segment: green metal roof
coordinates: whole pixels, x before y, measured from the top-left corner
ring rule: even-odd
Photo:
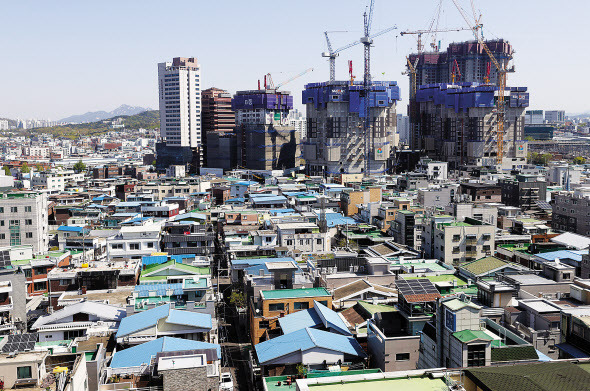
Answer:
[[[325,288],[322,287],[318,288],[289,289],[266,290],[261,292],[264,299],[281,299],[292,298],[315,297],[326,296],[331,297],[331,295]]]
[[[464,330],[453,333],[453,334],[457,339],[463,343],[467,343],[477,339],[484,340],[492,342],[492,347],[497,346],[501,346],[505,345],[499,340],[496,340],[484,331],[482,330]]]
[[[457,286],[466,286],[467,284],[468,283],[459,277],[452,274],[447,274],[445,275],[432,276],[416,277],[405,277],[404,275],[404,279],[408,280],[413,279],[427,279],[434,283],[439,282],[452,282],[455,280],[457,284]],[[442,270],[448,270],[446,269],[445,269],[441,267]]]

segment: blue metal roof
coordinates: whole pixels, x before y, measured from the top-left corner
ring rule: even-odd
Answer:
[[[558,251],[536,254],[539,258],[550,261],[555,261],[555,259],[569,259],[573,260],[577,262],[581,262],[583,254],[589,252],[586,250],[575,251],[571,250],[558,250]]]
[[[283,202],[285,203],[287,202],[287,198],[283,196],[269,196],[267,197],[251,197],[253,203],[256,204],[271,204],[279,202]]]
[[[282,208],[280,209],[270,209],[269,212],[272,215],[277,215],[294,213],[295,211],[294,209],[288,208]]]
[[[297,331],[301,329],[315,327],[320,324],[322,324],[322,320],[314,309],[313,308],[299,311],[289,314],[282,318],[278,319],[281,328],[284,334],[288,334]]]
[[[155,264],[160,264],[164,263],[168,261],[168,256],[164,255],[161,255],[157,256],[143,256],[142,258],[142,262],[143,266],[145,266]]]
[[[229,199],[225,201],[226,205],[228,203],[243,203],[245,202],[245,198],[241,197],[239,197],[235,198]]]
[[[287,262],[291,261],[294,262],[294,258],[290,257],[280,257],[278,258],[265,258],[243,259],[239,259],[231,260],[232,266],[242,265],[246,265],[250,266],[261,265],[265,264],[267,262]]]
[[[83,227],[71,226],[63,226],[63,225],[58,227],[58,231],[69,232],[80,232],[84,229]]]
[[[157,353],[164,352],[187,350],[206,349],[216,349],[218,358],[221,358],[221,350],[220,345],[198,341],[189,340],[171,337],[162,337],[124,350],[118,351],[114,354],[110,366],[112,368],[119,368],[138,367],[144,364],[149,364],[152,357],[155,357]]]
[[[307,327],[314,328],[319,326],[323,326],[327,329],[332,329],[344,335],[352,335],[343,321],[337,313],[324,305],[314,300],[314,307],[304,310],[289,314],[282,318],[279,318],[279,323],[284,334],[287,334]]]
[[[344,225],[348,224],[350,225],[354,225],[358,224],[358,222],[352,218],[343,216],[342,214],[338,213],[327,213],[325,214],[327,225],[328,227],[332,227],[340,225]]]
[[[149,292],[154,291],[156,292],[156,296],[168,296],[167,291],[172,289],[173,291],[172,295],[183,295],[183,283],[173,283],[169,284],[165,283],[159,283],[157,284],[144,284],[135,286],[134,290],[139,293],[139,297],[149,297]]]
[[[322,320],[326,328],[332,328],[336,330],[345,335],[352,335],[344,322],[337,313],[326,306],[314,300],[314,308]]]
[[[186,311],[182,310],[172,309],[170,312],[166,322],[180,325],[191,326],[197,328],[203,328],[212,329],[212,319],[210,314],[194,312]]]
[[[116,337],[120,338],[136,332],[143,329],[153,326],[158,322],[158,320],[168,316],[170,308],[170,304],[166,304],[123,318],[121,321],[117,332]]]
[[[263,365],[270,361],[289,354],[299,351],[303,352],[315,348],[321,348],[365,358],[367,356],[357,341],[352,337],[310,328],[306,328],[257,344],[255,347],[259,362]],[[322,355],[318,355],[319,364],[323,361]]]

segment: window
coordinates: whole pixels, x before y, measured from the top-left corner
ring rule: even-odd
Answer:
[[[24,367],[17,367],[17,379],[31,379],[32,377],[32,371],[31,366],[26,366]]]
[[[0,234],[0,239],[4,240],[6,238],[4,233]]]
[[[563,279],[565,280],[569,280],[570,278],[570,273],[564,273],[563,275]]]
[[[289,239],[286,240],[286,245],[289,246],[293,245],[293,240]]]
[[[410,353],[397,353],[396,356],[396,361],[409,361],[410,359]]]
[[[326,301],[318,301],[319,303],[325,306],[328,306],[328,302]]]
[[[269,305],[269,311],[284,311],[284,303],[272,303],[270,304]]]
[[[152,242],[148,242],[147,244],[147,248],[154,248],[154,243]]]
[[[20,221],[18,220],[10,220],[9,222],[9,226],[20,226]]]
[[[25,206],[25,212],[32,212],[32,207],[30,206]]]
[[[60,282],[60,286],[65,286],[70,285],[71,281],[72,280],[66,279],[61,279]]]
[[[268,329],[269,327],[269,322],[268,320],[264,320],[259,322],[259,329]]]
[[[5,224],[4,220],[0,220],[0,226],[5,226]]]
[[[31,232],[27,232],[26,231],[25,236],[27,239],[31,239],[33,237],[33,233]]]
[[[11,213],[18,213],[18,207],[11,207]]]
[[[458,246],[454,246],[456,247],[453,247],[452,253],[455,254],[461,253],[460,252],[460,248]]]
[[[322,239],[317,239],[317,245],[322,245]]]
[[[123,244],[111,244],[111,249],[123,249]]]
[[[300,310],[309,309],[309,303],[307,302],[295,302],[294,305],[294,309],[296,310]]]
[[[460,235],[453,235],[453,239],[452,237],[453,242],[457,242],[460,241]]]
[[[35,282],[34,285],[34,291],[37,291],[46,290],[46,281],[42,281],[40,282]]]
[[[0,207],[0,213],[4,213],[4,207]]]
[[[486,345],[472,345],[468,346],[467,363],[467,367],[481,366],[485,366],[485,351]]]
[[[32,219],[26,219],[25,221],[25,225],[32,225]]]
[[[140,248],[140,244],[138,243],[130,243],[129,245],[129,249],[132,250],[139,250]]]
[[[489,234],[484,234],[482,237],[483,240],[486,241],[491,240],[491,235]]]
[[[32,269],[24,269],[24,273],[26,278],[31,278],[32,276]]]

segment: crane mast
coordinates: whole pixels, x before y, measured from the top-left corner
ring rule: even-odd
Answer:
[[[365,153],[364,160],[365,164],[364,173],[364,177],[370,177],[370,168],[371,170],[370,158],[373,142],[372,132],[370,128],[370,98],[371,84],[370,61],[370,48],[373,41],[370,34],[374,5],[374,0],[370,0],[369,11],[364,13],[364,36],[359,40],[364,46],[364,78],[363,82],[364,90],[364,111],[363,132],[365,139]]]
[[[478,33],[478,32],[482,25],[476,22],[475,26],[471,24],[464,10],[460,6],[456,0],[453,0],[453,2],[459,12],[472,31],[475,38],[482,47],[492,62],[498,73],[497,86],[496,112],[497,122],[496,140],[497,148],[496,163],[501,165],[503,156],[504,148],[505,113],[505,101],[506,75],[508,71],[505,66],[500,64],[486,44],[482,37]]]

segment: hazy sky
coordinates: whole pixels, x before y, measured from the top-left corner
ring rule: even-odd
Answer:
[[[176,56],[196,56],[201,64],[203,88],[214,86],[230,90],[256,89],[258,79],[270,71],[276,84],[312,66],[316,70],[283,87],[292,92],[299,107],[304,83],[326,80],[329,75],[327,61],[320,56],[326,47],[323,30],[346,30],[350,32],[332,34],[334,47],[339,47],[360,37],[366,0],[274,0],[162,1],[142,0],[92,1],[0,0],[0,117],[58,119],[69,115],[98,110],[111,110],[122,104],[157,108],[157,63],[169,60]],[[567,0],[559,2],[547,0],[474,0],[482,15],[486,38],[504,37],[515,47],[516,73],[509,75],[508,86],[529,86],[532,108],[559,109],[575,112],[590,111],[590,102],[585,92],[590,91],[590,53],[588,49],[590,0]],[[397,80],[402,88],[402,100],[397,111],[406,113],[408,76],[402,76],[406,55],[415,50],[415,36],[399,36],[399,30],[427,28],[439,0],[376,0],[373,32],[396,24],[400,29],[376,39],[372,55],[372,72],[376,79]],[[348,78],[347,60],[352,60],[359,81],[362,77],[362,47],[358,45],[340,54],[337,60],[337,79]],[[465,23],[450,0],[445,0],[439,27],[464,27]],[[449,42],[471,39],[471,32],[465,31],[439,35],[444,49]],[[471,9],[468,0],[460,0],[467,10]]]

